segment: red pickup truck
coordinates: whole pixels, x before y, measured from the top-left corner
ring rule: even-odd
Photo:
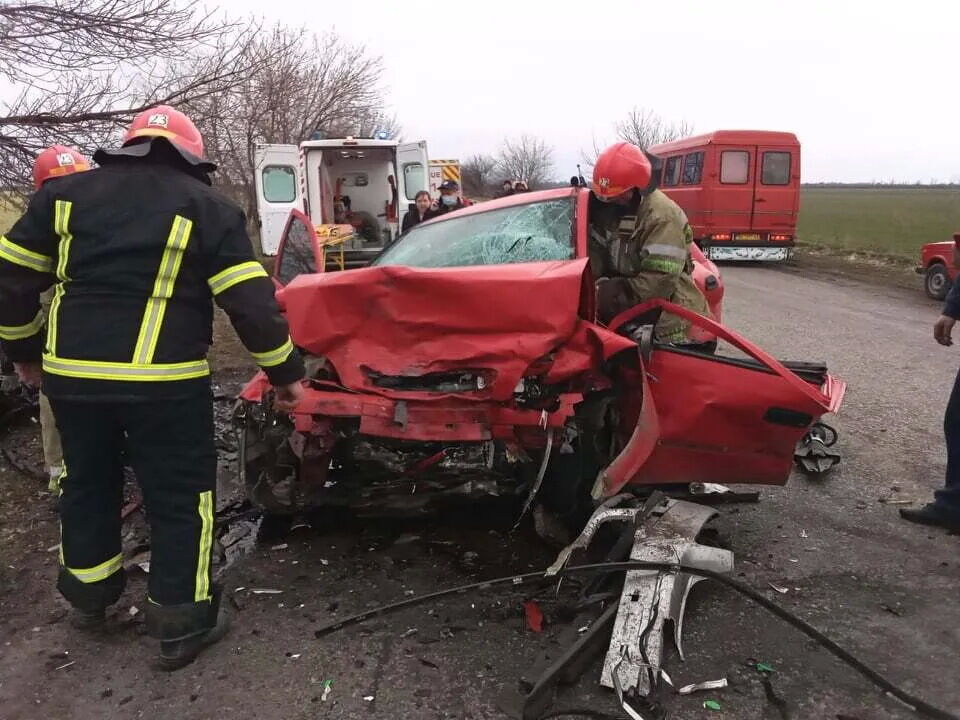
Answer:
[[[953,241],[945,241],[925,244],[921,249],[921,259],[920,266],[916,268],[916,272],[924,276],[924,289],[927,296],[937,300],[944,300],[960,269],[955,264],[955,249],[960,238],[960,232],[953,234]]]

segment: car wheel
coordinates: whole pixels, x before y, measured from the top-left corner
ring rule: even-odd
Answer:
[[[951,282],[945,265],[941,263],[933,263],[926,270],[924,281],[924,288],[927,296],[936,300],[944,300],[950,288]]]

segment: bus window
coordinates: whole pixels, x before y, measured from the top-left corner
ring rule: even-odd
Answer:
[[[761,183],[765,185],[788,185],[790,181],[791,160],[791,156],[789,152],[771,152],[763,152],[762,166]]]
[[[701,182],[704,154],[702,151],[689,154],[685,156],[684,160],[682,176],[682,184],[687,185],[695,185]]]
[[[734,150],[736,151],[723,151],[721,154],[721,161],[720,182],[724,184],[747,184],[749,175],[749,165],[750,155],[748,151]]]
[[[678,185],[680,178],[681,162],[682,156],[675,156],[667,159],[664,170],[663,185],[669,187]]]

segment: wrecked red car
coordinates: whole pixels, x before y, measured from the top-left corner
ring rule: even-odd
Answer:
[[[821,416],[838,408],[845,387],[817,363],[782,364],[717,322],[660,300],[621,313],[606,328],[594,320],[594,283],[586,256],[590,191],[581,187],[522,194],[474,206],[415,227],[366,268],[326,274],[314,227],[298,210],[289,218],[276,266],[277,297],[289,320],[293,339],[308,361],[306,398],[291,416],[271,410],[268,382],[261,372],[243,389],[236,416],[240,435],[242,480],[252,503],[272,513],[291,513],[326,505],[347,506],[365,515],[414,515],[434,511],[449,503],[510,496],[569,518],[631,484],[674,484],[698,482],[784,484],[790,472],[795,445]],[[718,338],[742,353],[736,357],[652,342],[650,328],[637,322],[655,310],[682,314],[693,323],[695,340]],[[698,256],[697,278],[718,317],[723,289],[716,268]]]

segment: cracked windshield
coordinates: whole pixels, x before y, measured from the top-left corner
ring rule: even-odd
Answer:
[[[573,255],[573,198],[571,197],[474,214],[414,228],[376,262],[377,265],[404,265],[418,267],[445,267],[504,264],[572,259]]]

